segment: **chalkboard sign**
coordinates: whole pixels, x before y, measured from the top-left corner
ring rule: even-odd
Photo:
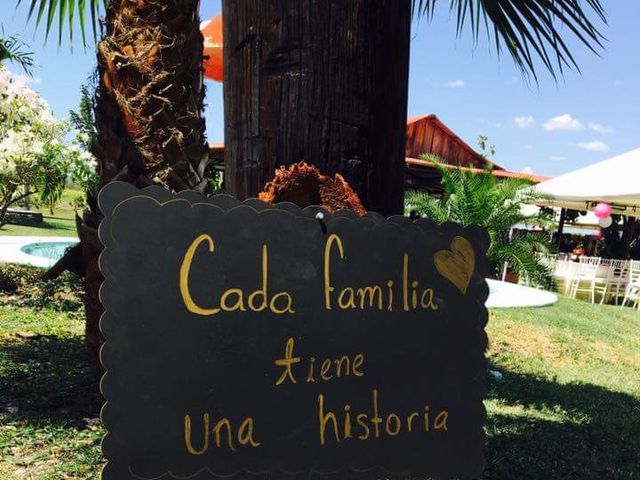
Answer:
[[[487,236],[483,229],[370,214],[361,218],[350,212],[325,213],[319,207],[299,208],[291,204],[268,205],[254,199],[241,202],[224,195],[207,198],[191,192],[176,195],[155,187],[139,190],[125,183],[112,183],[100,192],[99,203],[105,217],[98,232],[105,247],[99,262],[105,278],[100,295],[106,310],[100,325],[107,341],[101,353],[106,372],[101,385],[106,402],[101,415],[108,432],[102,445],[107,464],[102,475],[105,480],[206,479],[235,475],[268,478],[349,478],[474,476],[483,471],[485,362],[487,312],[483,304],[489,292],[485,280]]]

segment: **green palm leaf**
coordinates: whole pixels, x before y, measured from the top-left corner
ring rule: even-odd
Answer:
[[[450,0],[450,9],[457,17],[456,29],[459,36],[468,24],[476,44],[482,29],[486,31],[488,38],[492,40],[499,56],[505,48],[524,74],[531,74],[537,80],[535,58],[539,60],[555,79],[566,67],[580,69],[564,38],[565,33],[569,32],[596,54],[602,47],[603,38],[590,14],[606,24],[605,12],[599,0]],[[61,44],[64,26],[68,25],[70,42],[73,42],[73,25],[77,13],[83,42],[86,47],[86,12],[88,7],[95,42],[100,9],[106,9],[109,0],[28,0],[29,4],[29,19],[35,16],[37,27],[46,16],[46,34],[48,38],[57,14],[58,20],[58,39]],[[435,15],[436,0],[412,0],[412,11],[417,15],[423,15],[430,19]],[[25,0],[17,0],[18,6]]]
[[[457,18],[456,32],[459,36],[467,24],[476,43],[481,29],[485,29],[488,39],[492,40],[499,56],[505,48],[509,52],[516,64],[525,75],[531,74],[537,81],[536,64],[536,57],[555,79],[566,67],[580,70],[565,40],[567,31],[574,35],[582,44],[595,53],[603,47],[603,37],[596,26],[595,20],[606,24],[606,14],[599,0],[450,0],[450,10]],[[436,0],[413,0],[413,12],[432,19],[435,13]],[[595,21],[591,19],[590,15],[594,16]]]
[[[421,191],[409,191],[406,196],[407,209],[439,223],[450,221],[457,222],[464,226],[479,225],[486,229],[491,240],[487,255],[493,275],[499,277],[505,262],[516,273],[529,283],[549,288],[553,285],[553,279],[548,269],[540,264],[536,255],[539,252],[548,252],[550,248],[548,237],[532,232],[525,234],[519,233],[510,238],[511,228],[517,225],[530,225],[538,223],[538,217],[523,213],[522,206],[535,203],[542,198],[528,187],[532,182],[518,179],[499,180],[489,173],[475,172],[454,168],[446,167],[431,159],[434,166],[442,175],[443,196],[439,199]]]
[[[17,37],[15,36],[9,36],[11,37],[4,38],[0,37],[0,65],[5,61],[12,62],[18,64],[24,70],[27,75],[31,75],[34,64],[33,57],[33,53],[28,50],[28,46]]]
[[[29,5],[28,20],[35,19],[37,29],[45,18],[45,34],[47,39],[57,18],[58,41],[61,45],[65,24],[68,28],[69,36],[69,40],[72,45],[73,41],[73,31],[76,15],[77,14],[78,21],[82,37],[82,43],[86,48],[86,27],[87,19],[85,16],[89,10],[90,21],[92,28],[94,43],[97,37],[99,18],[99,11],[106,11],[109,0],[29,0]],[[22,4],[24,0],[17,0],[17,5]]]

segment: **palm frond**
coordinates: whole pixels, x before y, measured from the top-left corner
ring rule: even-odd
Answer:
[[[11,36],[4,38],[0,38],[0,64],[5,61],[7,61],[15,63],[21,67],[27,75],[31,76],[34,65],[33,52],[28,50],[29,47],[16,36]]]
[[[502,267],[506,262],[512,271],[521,277],[528,284],[552,289],[554,285],[554,281],[552,273],[548,267],[539,261],[536,253],[548,253],[550,250],[549,244],[534,234],[518,234],[510,240],[504,241],[497,240],[492,242],[487,255],[492,260],[491,264],[494,270],[494,275],[499,276]]]
[[[443,223],[447,221],[449,215],[445,203],[438,199],[422,191],[416,190],[410,190],[405,193],[406,214],[410,215],[414,212],[431,219],[438,223]]]
[[[467,24],[476,44],[483,25],[489,39],[493,41],[498,55],[501,55],[503,48],[507,50],[520,70],[526,75],[532,75],[537,82],[536,59],[550,72],[554,79],[563,74],[565,67],[579,71],[579,67],[565,39],[565,35],[568,31],[581,43],[596,54],[602,49],[604,39],[597,26],[597,21],[606,24],[606,14],[600,0],[450,0],[450,10],[457,18],[456,29],[459,36]],[[437,0],[413,0],[413,12],[424,16],[429,19],[433,18]]]
[[[94,43],[97,39],[98,25],[100,11],[106,11],[109,0],[27,0],[29,4],[28,21],[35,21],[37,29],[44,21],[45,27],[45,38],[47,40],[57,18],[58,40],[59,44],[62,44],[63,33],[66,25],[68,30],[69,40],[72,45],[73,41],[74,24],[77,15],[81,33],[83,46],[87,45],[86,39],[87,39],[86,31],[87,19],[85,16],[88,8],[90,16],[90,21],[92,28]],[[20,6],[24,0],[17,0],[17,6]]]
[[[514,226],[537,224],[537,217],[523,213],[522,205],[535,204],[539,197],[534,190],[526,187],[532,182],[518,179],[499,180],[488,172],[477,172],[460,168],[451,168],[432,160],[432,164],[442,175],[443,198],[439,199],[419,191],[411,191],[406,194],[408,209],[430,219],[438,223],[449,221],[457,222],[464,226],[479,225],[486,229],[491,240],[487,255],[493,274],[498,278],[505,263],[530,284],[551,287],[553,279],[548,269],[538,261],[536,253],[549,251],[548,237],[539,235],[533,232],[511,234]]]

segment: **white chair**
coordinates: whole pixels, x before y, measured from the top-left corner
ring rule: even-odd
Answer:
[[[578,264],[566,259],[558,259],[555,263],[553,275],[558,291],[568,296],[573,277],[576,272]]]
[[[627,302],[631,302],[632,306],[640,311],[640,261],[635,261],[631,260],[629,266],[628,281],[624,298],[622,302],[621,308],[625,306]]]
[[[608,297],[613,297],[616,305],[618,305],[619,298],[625,294],[628,281],[630,261],[625,260],[607,260],[606,263],[607,267],[606,277],[600,280],[605,286],[604,292],[600,303],[603,304]],[[603,265],[605,262],[603,259]]]
[[[579,292],[584,292],[589,293],[591,299],[591,303],[595,303],[595,299],[596,291],[602,294],[604,293],[604,286],[597,281],[598,270],[600,265],[601,259],[600,257],[586,257],[582,256],[578,264],[577,270],[571,281],[570,297],[575,299]]]

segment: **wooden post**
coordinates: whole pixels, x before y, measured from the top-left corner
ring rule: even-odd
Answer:
[[[360,196],[366,208],[389,214],[402,213],[411,8],[410,0],[352,0],[347,2],[334,0],[223,0],[224,36],[225,191],[240,198],[256,195],[272,177],[276,168],[303,160],[315,165],[325,174],[341,173]]]
[[[562,240],[563,230],[565,222],[566,212],[566,208],[561,208],[561,209],[558,228],[557,233],[556,244],[559,252],[561,246]]]
[[[622,259],[629,259],[629,253],[632,240],[636,237],[637,233],[638,224],[636,218],[631,216],[627,216],[625,220],[623,226],[619,247],[616,257]]]

